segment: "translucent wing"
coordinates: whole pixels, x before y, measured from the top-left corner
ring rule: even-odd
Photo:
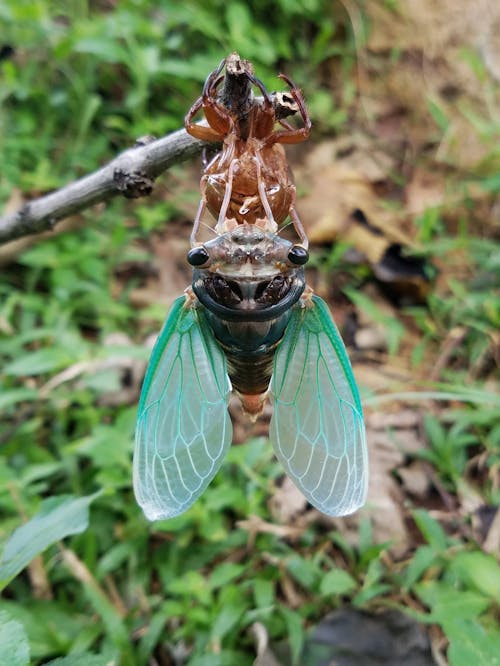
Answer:
[[[365,502],[367,489],[367,454],[365,432],[359,395],[346,350],[325,303],[314,295],[312,307],[294,309],[283,339],[276,352],[270,390],[273,397],[274,411],[270,426],[270,436],[276,454],[293,482],[313,505],[326,514],[337,516],[352,513]]]
[[[134,460],[134,487],[136,498],[149,520],[165,519],[182,513],[200,496],[218,471],[232,438],[232,426],[227,410],[227,403],[231,387],[227,374],[225,357],[215,342],[201,311],[185,307],[185,296],[176,300],[153,351],[142,389],[136,433]]]

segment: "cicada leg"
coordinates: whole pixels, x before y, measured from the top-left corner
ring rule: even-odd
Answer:
[[[191,247],[195,247],[198,243],[196,239],[201,221],[204,212],[206,208],[206,194],[205,192],[206,188],[207,176],[202,176],[200,183],[201,197],[199,205],[193,222],[193,226],[190,237],[190,241]]]
[[[254,156],[254,160],[256,164],[256,171],[257,183],[259,195],[265,214],[265,224],[261,225],[265,230],[273,233],[277,231],[278,227],[273,214],[271,206],[270,206],[266,191],[266,184],[262,174],[263,165],[262,161],[262,157],[260,153]]]
[[[304,123],[304,127],[295,129],[290,126],[283,130],[277,131],[271,134],[265,142],[269,144],[276,143],[282,143],[289,144],[298,143],[306,140],[309,136],[312,124],[300,89],[284,74],[280,74],[279,78],[283,80],[289,85],[291,94],[298,107],[301,116]]]
[[[231,201],[234,171],[239,161],[236,158],[231,161],[227,170],[226,176],[225,193],[220,209],[217,224],[215,229],[218,234],[221,234],[228,230],[226,228],[227,213],[229,205]]]
[[[193,122],[193,119],[203,106],[203,98],[199,97],[194,103],[185,117],[184,123],[186,131],[192,136],[200,140],[211,142],[222,141],[225,135],[210,126],[209,127],[197,124]]]
[[[293,186],[293,200],[289,210],[289,213],[295,230],[300,239],[301,244],[307,251],[309,242],[306,234],[302,224],[295,207],[295,186]]]
[[[252,123],[249,134],[250,137],[256,137],[262,139],[266,138],[272,133],[275,121],[275,112],[271,97],[263,83],[257,78],[252,75],[248,75],[249,80],[257,87],[258,87],[263,97],[264,105],[258,109],[258,114],[252,114]]]
[[[224,77],[219,75],[225,64],[226,60],[224,58],[219,65],[206,79],[201,97],[195,101],[185,118],[185,127],[187,132],[196,138],[206,141],[221,141],[229,134],[234,131],[234,122],[228,110],[221,104],[217,101],[216,96],[217,89]],[[193,119],[198,112],[202,107],[209,127],[205,127],[193,123]]]

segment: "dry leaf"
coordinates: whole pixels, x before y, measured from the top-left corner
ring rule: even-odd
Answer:
[[[442,205],[445,197],[445,178],[444,174],[417,167],[414,171],[410,180],[405,188],[406,208],[411,215],[421,215],[426,209],[436,207]]]
[[[492,522],[485,540],[483,546],[484,550],[489,553],[498,555],[500,551],[500,509],[497,509],[495,516]]]
[[[425,469],[420,461],[417,460],[411,463],[407,466],[398,470],[398,473],[403,483],[404,488],[408,493],[421,500],[427,496],[430,488],[430,481]]]
[[[403,456],[397,449],[391,437],[384,432],[368,430],[367,435],[369,444],[370,458],[370,475],[367,505],[362,513],[370,515],[373,525],[373,536],[376,543],[391,542],[391,550],[398,552],[404,552],[408,546],[408,537],[404,521],[403,508],[404,497],[400,488],[392,476],[392,471],[403,463]]]
[[[295,518],[305,510],[308,504],[306,499],[289,478],[285,476],[280,487],[276,488],[269,502],[271,514],[274,519],[281,524],[288,524],[293,523]]]
[[[360,156],[361,152],[355,147],[345,155],[339,150],[338,141],[320,143],[309,154],[300,175],[308,185],[306,195],[301,198],[299,206],[301,218],[307,231],[310,242],[322,244],[340,240],[347,242],[360,253],[358,261],[365,261],[371,264],[375,274],[380,281],[393,284],[400,295],[408,294],[408,298],[420,300],[428,289],[428,282],[421,261],[404,256],[403,248],[414,247],[412,236],[404,230],[405,222],[401,212],[384,203],[370,179],[369,169],[362,170],[363,159],[353,160],[354,155]]]
[[[257,656],[254,662],[254,666],[281,666],[281,662],[276,659],[269,646],[269,636],[266,628],[261,622],[256,622],[251,626],[249,631],[254,640],[256,648]]]
[[[429,104],[435,104],[442,110],[449,123],[444,139],[439,147],[436,158],[455,167],[469,168],[479,162],[491,149],[463,111],[464,107],[478,118],[493,119],[491,111],[500,100],[494,84],[498,76],[499,49],[498,30],[492,27],[500,25],[500,4],[494,0],[479,0],[474,3],[457,3],[453,0],[443,0],[437,3],[432,0],[400,0],[396,10],[372,0],[365,5],[370,21],[370,31],[367,43],[370,56],[361,59],[359,87],[362,100],[376,118],[378,136],[382,136],[387,119],[403,118],[405,122],[396,127],[392,123],[392,130],[416,150],[424,147],[433,135],[438,139],[443,132],[438,128],[429,110]],[[477,56],[482,57],[485,67],[492,75],[491,80],[477,74],[471,62]],[[388,55],[396,49],[401,54],[392,62]],[[385,76],[376,76],[382,67]]]

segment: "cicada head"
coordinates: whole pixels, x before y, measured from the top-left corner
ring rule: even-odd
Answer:
[[[188,261],[193,267],[193,290],[200,301],[210,312],[227,321],[265,321],[277,318],[297,302],[305,288],[303,265],[308,256],[306,250],[275,234],[264,231],[256,225],[240,225],[234,229],[202,245],[191,249],[188,255]]]

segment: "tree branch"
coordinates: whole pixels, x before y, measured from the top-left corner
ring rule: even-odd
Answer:
[[[27,203],[18,211],[0,218],[0,244],[25,236],[52,229],[59,220],[119,194],[132,198],[148,195],[152,192],[153,181],[157,176],[174,164],[181,162],[199,154],[206,144],[190,136],[182,129],[155,141],[152,136],[137,140],[136,146],[123,152],[105,166],[97,171],[45,196]]]

